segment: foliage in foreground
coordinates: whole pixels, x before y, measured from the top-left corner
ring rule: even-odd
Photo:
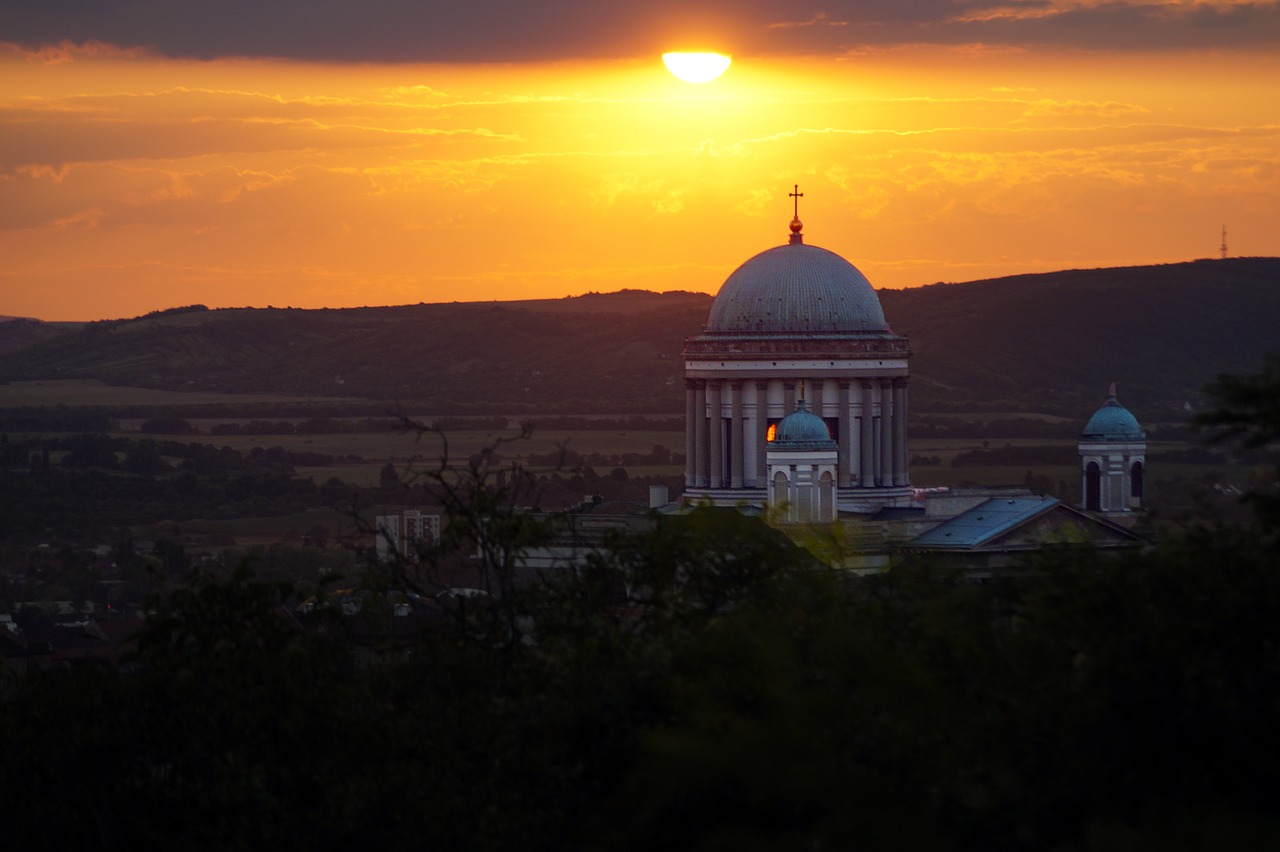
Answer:
[[[1244,846],[1280,839],[1275,758],[1280,752],[1280,652],[1273,625],[1280,608],[1280,560],[1256,530],[1200,530],[1152,552],[1101,565],[1089,554],[1046,555],[1026,574],[979,587],[913,571],[849,583],[814,568],[744,522],[713,516],[677,525],[522,603],[543,625],[536,642],[502,647],[450,629],[419,639],[409,655],[363,665],[332,621],[299,628],[279,614],[285,589],[254,583],[244,572],[224,583],[202,580],[162,601],[140,638],[136,673],[78,668],[10,682],[0,712],[0,787],[7,791],[7,834],[73,848],[316,848],[351,842],[476,849],[657,848],[700,849],[862,845],[869,848],[1199,848],[1200,832],[1231,831]],[[615,580],[624,576],[648,583],[640,605],[618,606]],[[735,570],[732,594],[709,572]]]

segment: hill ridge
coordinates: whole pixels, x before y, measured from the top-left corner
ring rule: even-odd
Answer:
[[[126,319],[62,326],[21,321],[0,325],[0,380],[94,378],[114,384],[189,390],[347,396],[409,401],[439,410],[460,407],[507,411],[679,412],[683,410],[683,339],[701,331],[712,297],[701,293],[628,290],[555,299],[444,303],[333,309],[187,307]],[[1108,382],[1118,380],[1126,402],[1141,416],[1175,415],[1198,398],[1199,389],[1221,372],[1253,372],[1268,350],[1277,348],[1275,328],[1280,317],[1280,258],[1231,258],[1133,267],[1075,269],[877,292],[893,329],[911,338],[913,410],[1031,410],[1072,416],[1102,400]]]

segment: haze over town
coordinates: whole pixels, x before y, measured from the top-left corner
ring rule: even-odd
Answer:
[[[854,261],[876,287],[897,287],[1071,268],[1172,262],[1217,255],[1224,225],[1231,255],[1280,255],[1280,102],[1280,12],[1275,2],[1116,2],[850,4],[829,2],[791,8],[762,3],[560,4],[549,9],[502,4],[365,4],[356,18],[332,4],[221,4],[207,12],[140,0],[125,9],[88,8],[71,18],[28,4],[0,3],[0,314],[68,321],[130,316],[177,305],[322,307],[555,297],[624,288],[712,292],[744,258],[785,240],[792,185],[799,183],[807,238]],[[725,76],[700,86],[676,80],[661,66],[660,53],[680,47],[719,50],[735,57]]]

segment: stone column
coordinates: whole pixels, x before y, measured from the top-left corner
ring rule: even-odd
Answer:
[[[696,436],[695,447],[696,462],[695,475],[697,487],[706,487],[709,483],[708,439],[707,418],[707,380],[700,379],[696,380],[695,401]]]
[[[908,380],[904,378],[894,379],[893,385],[894,397],[894,421],[895,425],[894,446],[894,486],[909,486],[907,436],[907,390]]]
[[[743,461],[745,454],[744,436],[743,381],[735,380],[730,383],[732,396],[731,405],[730,487],[735,488],[743,488]]]
[[[861,431],[860,486],[869,488],[875,486],[874,463],[874,407],[876,400],[876,396],[873,392],[874,384],[870,381],[863,381],[862,386],[862,403]]]
[[[838,383],[838,430],[839,434],[838,445],[838,466],[837,487],[845,487],[851,485],[853,476],[851,448],[852,444],[850,407],[851,403],[849,381],[841,378]]]
[[[757,413],[756,430],[754,437],[754,446],[756,457],[756,487],[763,487],[767,489],[772,487],[767,461],[769,412],[768,407],[768,380],[755,380],[756,395],[757,399],[756,408]]]
[[[878,382],[881,402],[880,460],[878,481],[880,485],[888,486],[893,483],[893,425],[894,413],[892,409],[892,397],[891,380],[883,379]]]
[[[686,487],[697,487],[696,473],[697,419],[697,397],[695,380],[685,379],[685,412],[686,422],[685,451],[686,457],[685,480]]]
[[[709,380],[708,387],[709,424],[710,488],[722,488],[724,483],[724,463],[722,401],[722,380]]]

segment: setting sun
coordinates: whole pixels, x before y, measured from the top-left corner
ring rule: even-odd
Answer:
[[[731,63],[731,57],[711,52],[671,52],[663,54],[663,62],[672,74],[683,81],[694,83],[708,82],[721,76]]]
[[[851,55],[807,54],[790,40],[823,34],[800,26],[767,29],[792,52],[776,56],[730,36],[680,35],[686,48],[720,48],[716,70],[736,59],[715,82],[696,83],[670,54],[671,77],[659,71],[657,38],[618,56],[489,62],[246,57],[192,58],[91,42],[24,47],[0,40],[0,315],[74,321],[138,315],[178,305],[323,307],[552,298],[621,289],[715,291],[735,265],[762,248],[788,239],[792,187],[801,184],[806,240],[850,258],[878,289],[1067,269],[1164,263],[1219,254],[1225,224],[1231,255],[1273,255],[1280,247],[1280,119],[1280,51],[1161,51],[1138,54],[906,45]]]

